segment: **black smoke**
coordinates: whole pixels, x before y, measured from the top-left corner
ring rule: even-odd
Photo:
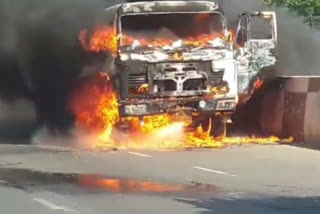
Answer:
[[[104,8],[124,1],[94,0],[0,0],[0,97],[9,101],[21,97],[25,97],[31,100],[36,104],[37,116],[40,124],[45,124],[52,130],[65,130],[73,124],[72,114],[68,110],[68,102],[75,83],[83,67],[91,63],[94,57],[83,50],[78,40],[78,33],[84,28],[90,29],[97,23],[104,22]],[[279,40],[280,44],[279,57],[280,68],[279,72],[287,74],[319,74],[319,56],[320,44],[319,39],[313,37],[309,30],[300,19],[293,19],[294,15],[288,15],[287,10],[279,11]],[[262,0],[219,0],[226,12],[231,25],[235,26],[237,22],[237,16],[242,11],[260,10],[266,8]]]
[[[294,11],[290,11],[286,8],[276,8],[265,4],[263,0],[218,0],[224,9],[228,17],[229,22],[234,28],[237,24],[238,15],[243,11],[269,10],[276,11],[277,15],[278,25],[278,62],[277,69],[275,74],[280,76],[309,75],[320,75],[320,61],[318,60],[320,57],[320,39],[319,35],[312,31],[308,25],[304,23],[304,17],[299,17]]]
[[[104,9],[114,2],[99,0],[61,0],[57,1],[45,0],[0,0],[0,94],[1,98],[9,101],[21,97],[27,98],[31,100],[35,103],[38,120],[41,125],[45,124],[50,130],[65,130],[72,125],[73,120],[72,115],[68,109],[68,101],[78,76],[84,66],[92,61],[93,56],[83,50],[78,40],[78,35],[81,30],[85,28],[90,29],[97,23],[103,22],[104,14]]]

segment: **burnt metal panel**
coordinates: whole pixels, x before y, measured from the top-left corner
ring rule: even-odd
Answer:
[[[144,2],[126,3],[122,5],[119,9],[119,14],[122,15],[130,15],[148,13],[169,13],[190,12],[214,12],[214,11],[218,12],[223,13],[223,11],[219,5],[219,4],[215,2],[205,1],[156,1],[152,2]]]
[[[304,139],[304,123],[305,117],[306,103],[307,93],[286,92],[285,95],[285,101],[283,119],[283,134],[285,137],[289,137],[293,136],[295,140],[299,140],[303,141]]]

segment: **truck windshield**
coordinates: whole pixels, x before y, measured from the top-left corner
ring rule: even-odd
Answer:
[[[171,45],[177,41],[181,41],[182,45],[200,46],[209,44],[218,38],[224,38],[225,36],[223,20],[223,15],[219,13],[176,13],[172,14],[153,14],[133,15],[121,16],[121,27],[122,33],[121,42],[121,46],[132,46],[137,47],[137,46],[160,47]]]

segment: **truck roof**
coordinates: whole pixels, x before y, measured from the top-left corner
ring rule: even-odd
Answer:
[[[145,1],[143,2],[126,3],[119,5],[118,12],[120,16],[123,15],[148,14],[153,13],[177,13],[210,12],[219,12],[223,13],[222,9],[218,3],[209,1]]]

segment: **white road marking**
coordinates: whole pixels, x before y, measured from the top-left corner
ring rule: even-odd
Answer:
[[[186,198],[178,197],[173,199],[178,200],[185,201],[188,202],[186,201],[191,202],[202,202],[202,200],[191,198]]]
[[[43,205],[47,207],[52,210],[64,211],[65,212],[79,213],[78,211],[71,209],[61,206],[58,206],[44,199],[40,198],[33,198],[34,201],[38,202]]]
[[[15,163],[0,163],[0,167],[9,166],[17,165],[24,164],[21,162],[17,162]]]
[[[202,170],[204,171],[218,174],[231,176],[234,177],[238,175],[236,175],[227,173],[227,172],[220,171],[212,169],[202,167],[196,166],[195,165],[194,169]]]
[[[231,192],[226,194],[230,196],[228,197],[234,198],[232,199],[239,198],[243,198],[245,193],[241,192]]]
[[[129,154],[135,155],[147,158],[151,158],[152,156],[145,154],[134,152],[132,152],[128,151]]]
[[[0,184],[8,184],[8,182],[4,180],[0,179]]]

